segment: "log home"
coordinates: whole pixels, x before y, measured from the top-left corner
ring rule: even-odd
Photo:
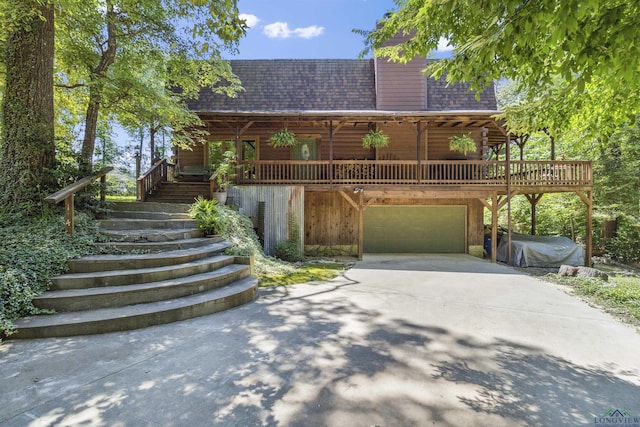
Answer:
[[[417,58],[405,65],[379,59],[345,60],[231,60],[232,70],[241,80],[244,90],[232,99],[202,88],[199,99],[192,101],[188,106],[199,115],[209,133],[208,141],[223,141],[238,154],[236,186],[230,193],[234,203],[246,214],[259,218],[266,230],[265,247],[272,254],[275,241],[291,239],[293,230],[300,229],[298,240],[309,254],[330,250],[355,254],[382,252],[409,253],[413,252],[468,253],[482,255],[484,236],[484,208],[491,212],[492,256],[495,262],[498,211],[507,206],[511,197],[522,195],[528,198],[534,208],[531,222],[535,223],[535,205],[543,193],[574,192],[585,202],[588,227],[586,239],[587,261],[591,258],[592,164],[584,161],[512,161],[508,152],[514,139],[494,117],[498,114],[493,87],[487,88],[477,100],[465,85],[448,86],[443,80],[435,80],[422,73],[428,60]],[[175,154],[177,176],[191,168],[210,169],[207,144],[189,151],[179,150]],[[364,148],[361,140],[372,129],[380,130],[390,138],[387,148]],[[476,149],[464,154],[449,150],[450,137],[467,134],[475,141]],[[274,148],[269,142],[272,134],[285,128],[295,134],[297,143],[290,147]],[[141,189],[143,193],[157,185],[160,176]]]

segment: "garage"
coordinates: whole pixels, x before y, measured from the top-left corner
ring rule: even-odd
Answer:
[[[467,207],[463,205],[448,205],[446,206],[369,206],[364,213],[364,253],[466,253],[466,241]]]

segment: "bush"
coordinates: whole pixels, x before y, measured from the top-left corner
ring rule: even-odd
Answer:
[[[199,195],[196,200],[192,205],[189,211],[191,217],[198,221],[199,229],[206,235],[220,234],[224,232],[225,226],[220,214],[220,211],[216,200],[210,200],[206,199]]]
[[[0,252],[0,333],[9,335],[13,329],[13,321],[19,317],[40,312],[32,303],[32,299],[49,288],[51,277],[65,272],[67,267],[66,260],[95,252],[93,244],[97,234],[96,224],[85,214],[76,211],[76,234],[72,237],[65,232],[64,218],[57,208],[55,214],[49,213],[34,219],[28,219],[8,215],[0,216],[0,238],[3,242]]]

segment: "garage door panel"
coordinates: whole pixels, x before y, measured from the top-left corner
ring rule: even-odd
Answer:
[[[466,238],[466,206],[371,206],[364,212],[364,252],[371,253],[464,253]]]

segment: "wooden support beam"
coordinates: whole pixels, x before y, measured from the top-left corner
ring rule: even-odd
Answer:
[[[348,195],[347,195],[345,191],[341,190],[339,192],[344,199],[353,207],[358,210],[358,206],[356,202]]]
[[[360,190],[359,195],[359,204],[358,202],[359,207],[358,212],[359,210],[359,223],[358,244],[358,261],[363,259],[364,234],[364,218],[363,220],[364,212],[364,192]]]
[[[240,136],[250,128],[254,123],[254,121],[250,121],[241,128],[239,132],[239,136]]]
[[[337,125],[333,127],[333,135],[334,135],[344,126],[346,122],[344,121],[339,121]],[[330,124],[332,124],[332,121],[330,121]]]
[[[525,194],[525,196],[531,204],[531,235],[536,235],[536,207],[538,203],[542,198],[543,194]]]
[[[491,254],[491,259],[492,263],[497,263],[497,249],[498,241],[497,243],[498,229],[498,218],[499,206],[497,194],[492,195],[492,210],[491,208],[492,216],[492,231]]]
[[[593,205],[593,193],[590,191],[586,193],[580,191],[576,191],[576,193],[581,199],[585,204],[587,208],[586,230],[585,259],[585,266],[591,267],[592,263],[593,247],[593,235],[592,227]]]

